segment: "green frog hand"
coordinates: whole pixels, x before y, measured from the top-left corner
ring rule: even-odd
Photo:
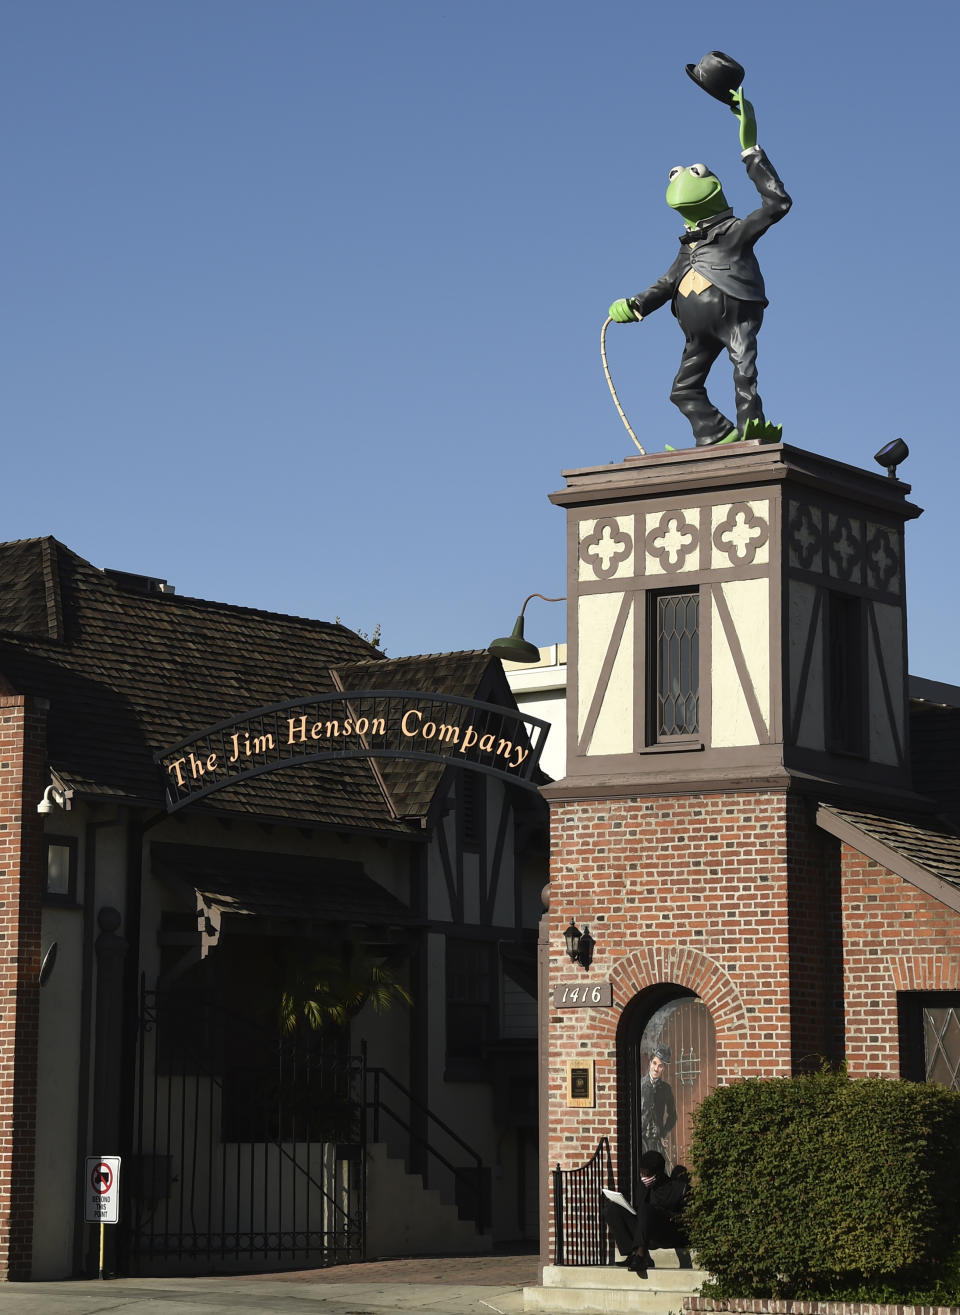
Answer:
[[[609,309],[609,317],[617,323],[632,323],[643,317],[638,316],[631,307],[628,299],[619,299],[612,304]]]
[[[745,150],[757,146],[757,127],[754,106],[745,98],[742,85],[737,91],[731,93],[731,108],[739,120],[741,149]]]

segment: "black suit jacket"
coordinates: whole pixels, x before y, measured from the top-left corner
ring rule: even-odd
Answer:
[[[677,287],[689,269],[697,270],[722,292],[739,300],[767,303],[762,275],[754,251],[757,239],[790,210],[792,202],[774,168],[760,147],[745,157],[746,172],[762,197],[761,208],[752,212],[743,219],[738,219],[729,212],[701,222],[695,229],[681,236],[681,251],[665,275],[642,294],[629,299],[630,306],[643,317],[670,300],[674,314]]]
[[[669,1214],[679,1214],[683,1209],[690,1191],[690,1181],[685,1172],[674,1177],[667,1177],[665,1173],[657,1175],[655,1182],[648,1187],[644,1187],[642,1181],[638,1178],[634,1200],[635,1207],[638,1203],[648,1202],[653,1206]]]

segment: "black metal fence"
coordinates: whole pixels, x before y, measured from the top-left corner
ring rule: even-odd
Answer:
[[[323,1265],[362,1257],[364,1242],[364,1061],[314,1037],[284,1037],[232,1012],[212,993],[142,991],[139,1060],[133,1155],[125,1165],[126,1195],[122,1244],[126,1272],[159,1274]]]
[[[603,1136],[591,1161],[573,1170],[562,1170],[558,1164],[552,1175],[553,1183],[555,1234],[555,1265],[579,1266],[613,1264],[615,1260],[615,1244],[604,1218],[602,1208],[602,1188],[614,1189],[614,1182],[611,1156],[608,1139]]]

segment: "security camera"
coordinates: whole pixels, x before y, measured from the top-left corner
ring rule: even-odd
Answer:
[[[61,808],[65,807],[66,799],[65,793],[52,784],[45,788],[43,797],[37,806],[37,812],[42,815],[46,815],[52,812],[55,805]]]

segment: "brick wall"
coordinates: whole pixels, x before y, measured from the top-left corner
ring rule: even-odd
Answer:
[[[637,798],[553,804],[549,943],[551,988],[578,975],[613,982],[613,1007],[549,1011],[549,1167],[574,1168],[591,1157],[601,1136],[609,1136],[616,1164],[616,1035],[622,1010],[637,993],[657,983],[670,982],[694,990],[712,1010],[717,1036],[717,1076],[721,1084],[746,1075],[780,1076],[791,1072],[791,990],[804,1000],[812,985],[791,983],[788,872],[791,854],[803,848],[808,868],[813,864],[809,813],[781,791]],[[566,1061],[581,1056],[596,1060],[596,1109],[567,1108],[565,1102]],[[597,942],[593,965],[587,975],[563,954],[563,932],[572,917],[581,928],[588,922]],[[821,940],[813,923],[805,934],[809,956]],[[810,958],[809,973],[823,972]]]
[[[840,931],[840,855],[838,842],[816,826],[814,802],[791,799],[788,806],[789,920],[789,951],[791,984],[792,1058],[794,1072],[818,1067],[823,1057],[836,1061],[843,1057],[842,945]]]
[[[605,1135],[617,1166],[617,1031],[625,1007],[645,989],[667,982],[692,990],[709,1006],[716,1029],[718,1083],[749,1076],[784,1076],[818,1062],[821,1056],[847,1060],[851,1075],[900,1075],[897,991],[960,989],[960,915],[817,827],[813,804],[780,791],[556,802],[551,805],[551,878],[548,940],[550,989],[572,980],[612,982],[613,1006],[547,1011],[546,1169],[573,1169],[589,1160]],[[595,1108],[566,1106],[567,1061],[595,1061]],[[565,957],[563,933],[571,918],[582,928],[588,922],[597,944],[588,973]]]
[[[45,785],[45,713],[42,707],[18,695],[1,695],[0,700],[0,1278],[27,1278],[30,1274],[33,1224],[35,1127],[42,880],[42,820],[35,811]]]
[[[844,843],[841,847],[843,918],[843,963],[847,1059],[850,1076],[899,1076],[899,1044],[896,996],[898,991],[960,990],[960,915]]]
[[[683,1310],[701,1315],[958,1315],[959,1306],[912,1306],[865,1302],[804,1301],[767,1298],[750,1298],[717,1300],[696,1296],[683,1298]]]

